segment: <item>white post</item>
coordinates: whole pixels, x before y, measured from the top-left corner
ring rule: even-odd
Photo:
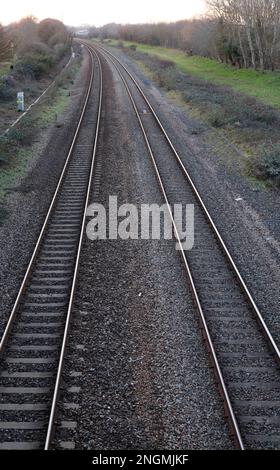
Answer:
[[[18,92],[17,95],[17,110],[23,112],[24,110],[24,92]]]

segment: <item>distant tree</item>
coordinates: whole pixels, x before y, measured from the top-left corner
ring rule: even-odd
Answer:
[[[93,38],[98,36],[98,28],[94,26],[90,26],[88,29],[88,34],[89,38]]]
[[[9,33],[14,43],[17,47],[21,48],[33,41],[38,41],[37,30],[38,25],[36,18],[32,16],[29,16],[22,19],[18,22],[12,23],[9,27]]]
[[[69,37],[69,33],[67,29],[63,23],[59,20],[53,19],[48,18],[40,22],[38,26],[38,34],[41,41],[45,43],[50,45],[54,45],[58,43],[66,43]]]

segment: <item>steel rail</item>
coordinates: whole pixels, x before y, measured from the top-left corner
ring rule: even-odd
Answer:
[[[113,54],[97,44],[96,47],[106,53],[116,61],[129,76],[141,94],[153,115],[158,125],[163,133],[175,156],[182,170],[191,186],[194,193],[207,218],[207,219],[217,238],[219,243],[223,250],[251,306],[261,327],[263,333],[279,365],[280,365],[280,350],[277,345],[256,303],[239,270],[230,253],[228,248],[221,235],[214,221],[207,208],[199,191],[177,151],[162,123],[149,100],[135,79],[129,71],[114,54]]]
[[[153,151],[150,144],[148,136],[145,129],[136,104],[126,80],[121,72],[112,59],[109,59],[119,73],[120,77],[124,84],[133,107],[143,134],[146,145],[154,167],[161,190],[165,200],[174,230],[175,236],[178,242],[183,262],[187,272],[195,302],[198,310],[204,338],[207,343],[211,360],[219,386],[220,391],[226,409],[226,413],[230,428],[233,433],[233,438],[236,446],[240,451],[245,449],[243,441],[227,389],[217,356],[208,327],[201,303],[195,284],[193,276],[180,238],[179,233],[168,198],[156,161]],[[102,50],[104,51],[102,55],[108,58],[109,57],[103,54],[108,51]]]
[[[17,311],[32,271],[33,266],[43,239],[52,213],[56,203],[59,192],[71,159],[73,149],[75,145],[83,120],[84,115],[86,110],[93,82],[94,73],[93,68],[93,57],[90,52],[91,62],[91,74],[85,100],[78,123],[71,145],[69,150],[54,194],[45,219],[40,233],[38,238],[32,255],[19,290],[18,294],[1,339],[0,346],[0,355],[2,354],[10,332],[16,316]]]
[[[100,84],[99,97],[97,121],[95,132],[94,144],[92,156],[91,167],[89,176],[87,192],[84,206],[84,210],[79,241],[75,266],[71,290],[67,313],[62,345],[56,378],[55,388],[54,390],[47,432],[44,450],[48,450],[50,446],[52,437],[57,403],[59,394],[61,380],[64,361],[67,343],[69,329],[72,313],[72,309],[76,285],[80,260],[85,225],[86,213],[90,195],[94,169],[97,146],[99,134],[101,114],[102,107],[103,85],[102,66],[99,58],[95,51],[93,51],[98,61],[100,77]]]

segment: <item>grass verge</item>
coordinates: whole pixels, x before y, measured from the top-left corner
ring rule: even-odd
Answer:
[[[222,64],[215,60],[197,56],[189,56],[182,51],[175,49],[153,46],[126,41],[121,42],[126,49],[136,44],[138,51],[148,55],[155,56],[162,60],[172,61],[178,70],[182,72],[205,80],[220,85],[228,86],[235,90],[256,98],[260,100],[264,103],[274,107],[280,110],[280,97],[279,93],[280,85],[280,72],[267,72],[263,73],[248,69],[238,69]],[[120,41],[110,40],[109,44],[117,47]]]
[[[30,112],[22,119],[16,127],[12,128],[7,135],[0,137],[0,224],[5,213],[4,202],[5,196],[17,183],[19,177],[23,177],[27,174],[28,168],[28,163],[33,157],[36,150],[36,143],[43,131],[47,129],[55,123],[63,112],[69,101],[70,97],[69,91],[79,68],[79,58],[76,58],[54,86],[49,91],[38,105],[34,106]]]

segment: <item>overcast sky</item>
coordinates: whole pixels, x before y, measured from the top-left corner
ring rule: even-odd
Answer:
[[[7,24],[29,15],[34,15],[40,20],[47,17],[57,18],[69,25],[93,24],[97,26],[112,22],[121,23],[129,23],[171,21],[188,18],[203,13],[204,7],[204,0],[173,0],[169,1],[151,0],[106,0],[102,1],[86,0],[80,0],[76,2],[69,0],[23,0],[9,1],[10,0],[1,2],[0,23]]]

